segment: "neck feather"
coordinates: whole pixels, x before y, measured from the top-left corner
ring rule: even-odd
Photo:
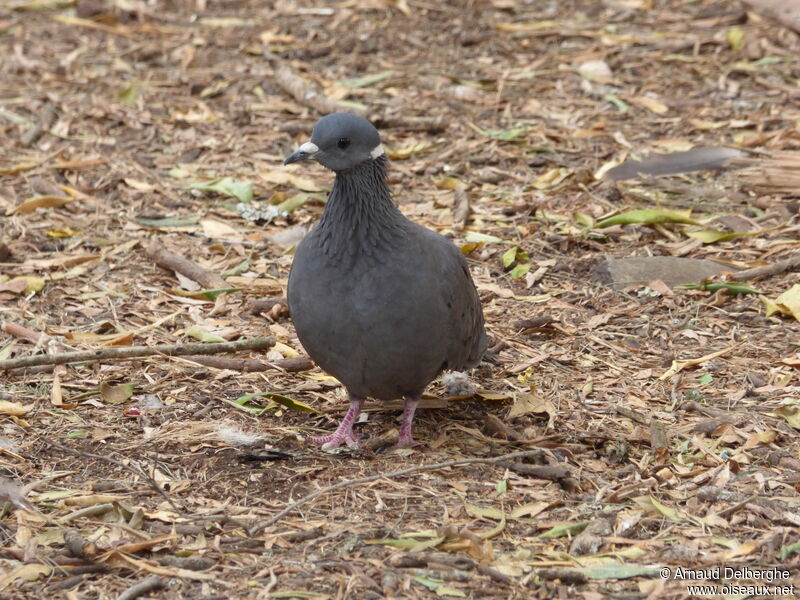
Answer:
[[[374,159],[368,160],[350,169],[338,172],[318,227],[323,249],[330,256],[374,256],[378,248],[391,245],[394,238],[402,233],[403,228],[407,221],[394,204],[386,181],[387,159],[385,155]]]

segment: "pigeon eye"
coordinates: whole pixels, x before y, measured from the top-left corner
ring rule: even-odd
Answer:
[[[350,144],[350,139],[348,138],[340,138],[337,143],[338,147],[341,149],[346,149]]]

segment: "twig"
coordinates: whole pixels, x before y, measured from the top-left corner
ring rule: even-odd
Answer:
[[[549,568],[547,569],[537,569],[536,574],[539,578],[548,581],[558,580],[567,585],[579,585],[587,583],[589,579],[585,573],[576,569],[566,568]]]
[[[564,490],[571,493],[576,492],[579,488],[579,484],[577,480],[572,477],[570,471],[565,467],[558,465],[530,465],[522,463],[506,462],[497,462],[498,465],[518,473],[532,478],[548,480],[557,482]]]
[[[298,372],[313,369],[314,365],[313,361],[309,358],[305,356],[292,357],[268,362],[251,359],[242,359],[228,358],[216,356],[186,356],[185,359],[195,363],[214,368],[247,372],[261,372],[270,370],[274,370],[286,372]]]
[[[401,554],[397,554],[389,559],[390,564],[395,567],[403,568],[430,567],[437,568],[444,567],[461,571],[476,570],[481,574],[489,577],[500,583],[514,585],[514,579],[490,567],[480,564],[472,558],[462,555],[452,555],[436,552],[407,552]]]
[[[9,335],[32,342],[38,346],[43,345],[48,342],[51,338],[49,335],[43,332],[37,332],[19,324],[11,322],[4,322],[0,328]]]
[[[464,185],[459,183],[454,190],[454,201],[453,218],[454,228],[459,231],[462,231],[466,226],[472,211],[469,198]]]
[[[182,344],[170,344],[150,346],[137,346],[118,348],[106,348],[57,354],[40,355],[0,361],[0,370],[5,370],[42,365],[55,365],[79,362],[96,361],[108,359],[127,359],[158,355],[171,356],[183,356],[196,354],[207,355],[248,350],[262,350],[272,347],[275,342],[273,338],[257,338],[233,342]]]
[[[159,575],[151,575],[142,581],[130,587],[124,592],[117,597],[117,600],[134,600],[152,591],[160,589],[166,586],[166,584]]]
[[[205,288],[212,289],[226,288],[230,286],[221,276],[207,271],[195,263],[182,256],[167,250],[160,244],[154,241],[145,250],[146,254],[159,266],[165,269],[175,271],[196,282]]]
[[[376,115],[372,119],[374,125],[379,128],[384,129],[396,128],[408,131],[421,131],[434,134],[444,131],[448,128],[448,123],[447,119],[441,116],[437,117],[419,117],[400,115]]]
[[[87,574],[100,573],[105,573],[108,569],[105,565],[99,564],[88,565],[71,568],[67,572],[71,575],[65,579],[50,586],[47,591],[53,592],[63,590],[67,590],[81,583],[85,578]]]
[[[758,494],[749,497],[741,501],[736,504],[718,512],[716,516],[726,519],[745,507],[749,504],[758,499]]]
[[[485,423],[487,429],[493,436],[518,441],[522,439],[524,436],[506,424],[499,418],[489,413],[486,417]]]
[[[669,448],[669,436],[663,423],[653,420],[650,424],[650,444],[655,456],[659,462],[664,460],[667,457]]]
[[[762,266],[744,270],[733,273],[730,278],[736,281],[747,281],[775,275],[791,270],[800,268],[800,252],[793,256],[769,265]]]
[[[55,122],[58,116],[57,110],[54,104],[48,101],[44,105],[36,121],[25,130],[20,137],[20,141],[23,146],[29,147],[36,143],[45,131],[49,130]]]
[[[65,545],[70,554],[75,557],[83,559],[88,561],[92,561],[97,549],[95,545],[89,542],[83,538],[79,531],[75,529],[69,528],[63,534]]]
[[[364,111],[355,108],[351,106],[346,107],[328,98],[312,83],[301,78],[286,61],[266,50],[263,54],[273,67],[275,81],[281,88],[292,96],[297,101],[313,109],[322,114],[345,111],[364,115]]]
[[[256,315],[263,313],[267,313],[276,318],[280,312],[287,311],[288,313],[288,305],[286,297],[279,297],[270,299],[254,300],[247,305],[247,309],[249,313]]]
[[[294,502],[263,523],[252,527],[248,531],[249,536],[255,536],[268,527],[276,523],[300,506],[317,497],[343,488],[359,485],[385,478],[391,479],[414,473],[429,471],[469,464],[494,464],[513,459],[541,455],[541,450],[532,450],[515,452],[495,457],[461,459],[417,466],[386,473],[379,473],[374,475],[358,478],[344,480],[311,493]]]

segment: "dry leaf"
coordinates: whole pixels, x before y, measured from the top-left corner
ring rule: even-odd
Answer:
[[[53,208],[62,206],[73,201],[73,198],[61,196],[38,196],[28,200],[17,206],[9,209],[6,214],[8,215],[19,214],[29,214],[41,208]]]

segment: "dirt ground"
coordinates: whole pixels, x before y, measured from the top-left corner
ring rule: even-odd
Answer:
[[[800,585],[799,294],[791,269],[745,283],[764,294],[678,289],[650,280],[616,290],[596,278],[594,268],[606,258],[666,256],[720,260],[732,270],[779,263],[797,253],[800,128],[800,38],[796,32],[737,2],[667,0],[434,2],[426,0],[379,0],[338,2],[5,0],[0,9],[0,360],[87,350],[274,337],[271,349],[214,355],[206,365],[166,354],[130,359],[107,358],[5,371],[0,380],[0,598],[216,598],[662,598],[711,597],[687,585],[714,584],[727,599],[780,594],[773,589],[736,591],[721,585]],[[417,450],[392,450],[401,404],[369,403],[357,428],[366,438],[359,450],[327,454],[305,439],[332,430],[347,406],[342,388],[305,359],[282,302],[294,244],[321,212],[333,175],[316,165],[282,167],[282,158],[307,138],[322,110],[335,103],[366,114],[377,123],[391,159],[390,182],[405,215],[452,238],[466,252],[481,296],[495,359],[471,373],[477,392],[459,395],[437,380],[416,420]],[[602,174],[623,160],[694,147],[737,147],[755,167],[611,181]],[[639,223],[598,226],[602,218],[633,209],[690,211],[695,223]],[[155,265],[163,249],[192,261],[203,271],[195,279]],[[731,574],[698,573],[694,582],[681,579],[682,568],[772,568]],[[484,460],[393,475],[393,471],[464,459]],[[273,364],[267,371],[242,370],[246,358]],[[326,490],[341,481],[388,474]]]

